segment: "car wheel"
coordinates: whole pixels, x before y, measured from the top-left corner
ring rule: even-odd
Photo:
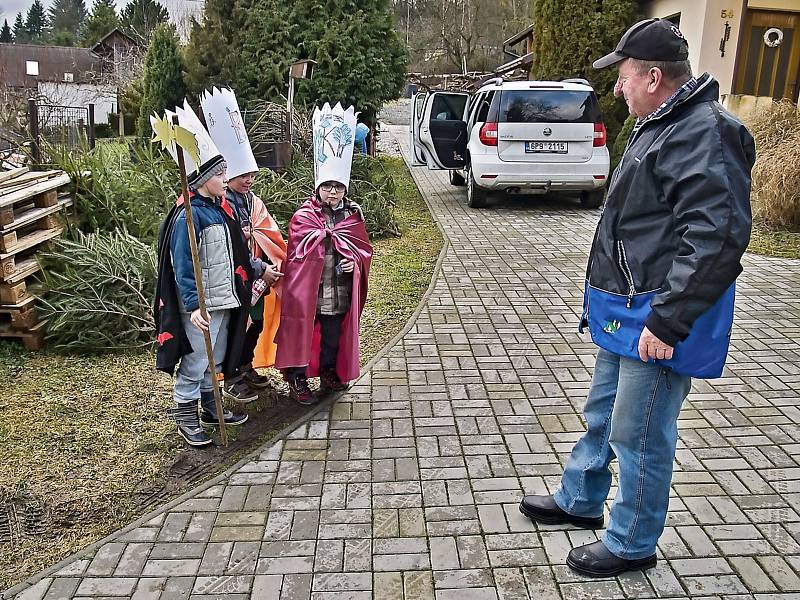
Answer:
[[[469,207],[474,208],[481,208],[486,206],[488,191],[480,187],[475,181],[471,166],[467,168],[467,202]]]
[[[466,183],[464,177],[455,170],[449,170],[449,180],[451,185],[459,187],[464,186]]]
[[[589,209],[596,209],[602,205],[605,195],[605,191],[601,189],[602,190],[588,191],[583,191],[580,196],[580,200],[582,207]]]

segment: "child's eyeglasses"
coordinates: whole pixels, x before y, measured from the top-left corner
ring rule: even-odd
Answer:
[[[337,193],[344,192],[346,188],[343,184],[321,184],[320,189],[327,192],[336,191]]]

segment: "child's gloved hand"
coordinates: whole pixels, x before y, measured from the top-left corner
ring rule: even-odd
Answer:
[[[273,266],[267,265],[264,273],[261,278],[270,286],[273,286],[284,275]]]
[[[209,321],[203,318],[200,309],[197,309],[191,313],[190,320],[195,326],[201,330],[205,331],[209,329],[210,314],[209,317]]]
[[[353,261],[345,258],[342,258],[339,263],[342,271],[348,273],[353,273],[355,265]]]

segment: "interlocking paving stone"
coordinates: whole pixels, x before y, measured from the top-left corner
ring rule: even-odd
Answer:
[[[239,599],[278,600],[344,599],[417,600],[624,598],[791,598],[800,595],[800,364],[795,344],[800,334],[800,261],[745,255],[728,366],[722,379],[696,382],[679,418],[679,438],[667,525],[658,546],[659,562],[655,568],[595,582],[574,574],[564,563],[570,548],[596,540],[598,533],[561,526],[537,526],[517,511],[521,495],[552,493],[572,446],[584,430],[581,413],[594,365],[595,347],[576,332],[587,253],[600,211],[583,211],[569,201],[509,200],[479,211],[466,208],[463,190],[449,186],[445,173],[416,168],[412,172],[449,242],[437,279],[409,329],[337,403],[296,428],[286,439],[266,446],[232,474],[82,556],[78,556],[18,594],[17,600],[130,597],[139,600]],[[405,131],[390,128],[383,136],[408,151]]]

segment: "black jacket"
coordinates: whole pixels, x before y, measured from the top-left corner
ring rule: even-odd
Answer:
[[[175,227],[176,221],[185,212],[183,206],[174,206],[160,227],[158,246],[158,277],[154,302],[155,325],[157,337],[156,368],[171,375],[181,357],[193,351],[184,330],[178,300],[178,291],[171,256],[171,238],[174,233],[186,236],[186,230],[178,231]],[[239,308],[231,310],[226,353],[223,365],[223,373],[235,372],[241,365],[241,355],[252,293],[252,274],[249,257],[249,252],[237,220],[222,208],[218,207],[231,237],[235,275],[235,291],[241,303]]]
[[[632,135],[621,162],[613,174],[603,214],[598,225],[588,264],[587,279],[592,287],[623,295],[659,290],[651,303],[651,312],[645,324],[659,339],[672,346],[687,337],[695,320],[718,299],[742,271],[740,260],[749,242],[752,221],[750,206],[751,171],[755,158],[755,146],[751,135],[740,121],[718,104],[719,86],[708,74],[703,74],[694,88],[682,90],[677,97],[643,123]]]

